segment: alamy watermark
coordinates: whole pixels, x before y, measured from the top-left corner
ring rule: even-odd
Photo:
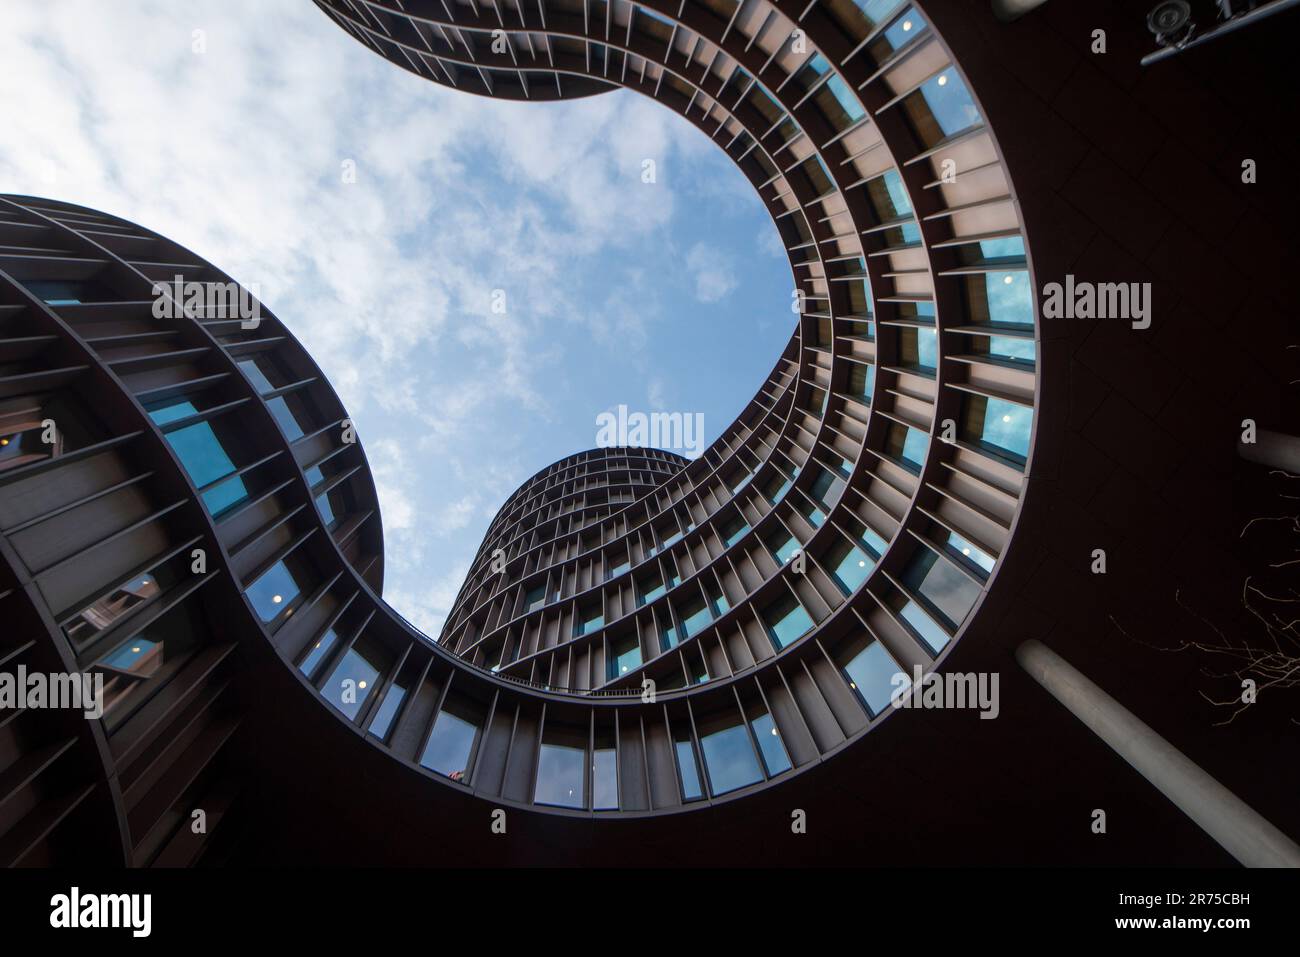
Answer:
[[[615,411],[605,411],[596,416],[596,448],[619,447],[645,448],[650,447],[681,451],[688,458],[697,459],[704,451],[704,414],[700,412],[629,412],[627,406],[620,404]]]
[[[152,895],[145,893],[102,894],[84,893],[74,885],[67,894],[57,894],[51,897],[50,927],[58,929],[101,928],[129,928],[135,938],[148,937],[151,932]]]
[[[103,715],[104,699],[104,676],[102,672],[86,673],[56,673],[28,672],[25,665],[19,665],[14,673],[0,672],[0,709],[35,709],[80,710],[87,719],[98,719]]]
[[[999,687],[999,672],[946,673],[932,672],[924,675],[920,665],[914,665],[912,677],[900,671],[891,678],[891,706],[901,709],[976,709],[980,711],[980,720],[996,719],[1000,712]]]
[[[232,281],[227,283],[188,281],[178,273],[171,281],[154,281],[152,288],[154,298],[152,314],[157,319],[174,319],[182,317],[186,312],[204,319],[227,320],[239,319],[242,329],[256,329],[261,322],[260,303],[260,287],[254,282],[245,287]]]
[[[1076,280],[1073,274],[1067,274],[1063,284],[1054,282],[1046,284],[1043,289],[1042,315],[1044,319],[1130,319],[1132,328],[1143,330],[1151,325],[1152,284],[1148,282],[1116,283],[1097,283]]]

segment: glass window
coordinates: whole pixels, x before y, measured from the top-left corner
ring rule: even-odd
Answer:
[[[245,373],[259,393],[266,393],[277,388],[270,380],[261,367],[256,359],[246,358],[237,361],[237,365]]]
[[[712,792],[716,797],[763,779],[748,730],[742,723],[700,737],[700,742]]]
[[[391,731],[395,719],[407,695],[407,688],[395,680],[380,704],[370,725],[369,732],[382,740],[386,740]]]
[[[664,611],[664,617],[660,622],[659,626],[660,648],[661,652],[667,652],[678,643],[678,637],[676,629],[669,615],[669,613],[666,608]]]
[[[709,624],[712,620],[712,615],[709,608],[702,598],[696,598],[678,609],[678,614],[686,638],[692,637]]]
[[[684,799],[688,801],[698,800],[703,797],[694,749],[689,740],[677,740],[675,746],[677,761]]]
[[[948,633],[939,625],[914,601],[910,601],[900,610],[901,617],[912,627],[934,654],[938,654],[946,645],[950,639]]]
[[[890,169],[866,184],[868,197],[880,222],[883,223],[912,216],[913,210],[908,194],[899,174],[895,169]]]
[[[166,578],[162,581],[154,574],[143,574],[137,575],[120,584],[109,593],[84,607],[65,627],[66,634],[79,648],[89,643],[91,639],[157,596],[176,579],[169,566],[162,566],[157,572]]]
[[[977,245],[980,258],[986,262],[1007,259],[1023,259],[1026,254],[1023,238],[1019,236],[1010,236],[980,241]]]
[[[382,672],[386,656],[379,644],[363,639],[344,654],[323,686],[323,697],[351,719],[355,719],[374,688]]]
[[[985,339],[989,356],[1012,361],[1020,364],[1031,365],[1036,361],[1036,345],[1033,339],[1019,337],[1001,336],[990,336]]]
[[[742,517],[736,516],[722,526],[721,533],[726,546],[731,547],[749,530],[749,525]]]
[[[761,756],[769,777],[774,777],[791,768],[791,763],[785,749],[777,727],[770,713],[765,712],[751,722],[755,737],[758,742]]]
[[[929,435],[915,428],[895,425],[891,427],[886,447],[886,452],[914,472],[919,473],[924,463],[929,444]]]
[[[981,589],[949,561],[927,548],[919,548],[904,569],[901,578],[904,585],[927,604],[929,610],[942,620],[949,631],[954,630],[964,620],[980,594]]]
[[[785,565],[799,549],[799,542],[781,527],[766,537],[765,544],[779,565]]]
[[[284,396],[277,396],[268,401],[267,405],[288,440],[292,442],[302,437],[305,433],[297,418],[289,406]]]
[[[535,794],[534,799],[535,803],[582,809],[586,805],[585,788],[585,748],[543,743],[539,752]]]
[[[817,509],[813,503],[806,499],[801,499],[796,504],[796,508],[814,528],[820,527],[825,519],[825,515],[821,510]]]
[[[464,782],[469,762],[478,732],[478,726],[445,710],[438,715],[421,758],[421,765],[446,776],[455,781]]]
[[[959,556],[980,570],[986,575],[992,571],[995,560],[985,552],[954,532],[949,532],[946,542],[946,547],[952,553]]]
[[[605,560],[608,570],[606,574],[606,580],[626,573],[630,568],[630,562],[626,552],[618,555],[606,555]]]
[[[838,586],[845,595],[850,595],[865,581],[874,566],[874,561],[857,548],[846,542],[838,545],[827,554],[827,563]]]
[[[330,628],[325,631],[312,646],[299,665],[300,672],[310,680],[320,664],[335,646],[338,636],[334,629]]]
[[[881,557],[887,547],[887,543],[882,537],[869,527],[863,526],[857,540],[859,545],[870,555],[877,560]]]
[[[573,636],[577,637],[594,632],[604,625],[603,614],[599,605],[593,604],[580,609],[574,624]]]
[[[804,607],[791,596],[775,602],[767,607],[762,616],[770,637],[778,650],[786,647],[812,629],[813,622]]]
[[[127,640],[96,662],[95,666],[132,675],[151,676],[162,663],[160,657],[162,644],[139,636]]]
[[[881,713],[889,706],[894,689],[894,678],[901,670],[885,648],[877,641],[872,641],[869,645],[853,657],[843,668],[850,685],[873,717]]]
[[[23,281],[23,285],[34,295],[50,305],[57,306],[94,302],[110,301],[117,298],[111,290],[94,280],[32,280]]]
[[[643,605],[665,594],[666,590],[661,577],[657,574],[640,579],[637,584],[637,605]]]
[[[829,510],[838,499],[844,487],[844,482],[826,469],[819,469],[809,490],[810,496]]]
[[[598,810],[619,808],[618,793],[616,751],[612,748],[595,750],[593,765],[593,809]]]
[[[926,81],[915,91],[904,99],[903,106],[921,143],[928,148],[979,124],[981,117],[966,86],[953,68],[949,67]]]
[[[937,334],[935,329],[915,329],[918,354],[917,363],[922,369],[933,370],[937,368]]]
[[[976,324],[1001,324],[1032,328],[1034,317],[1034,300],[1027,270],[1020,269],[1003,272],[993,272],[967,276],[965,282],[965,293],[971,321]]]
[[[324,523],[328,527],[333,525],[337,519],[329,497],[326,493],[316,497],[315,501]]]
[[[284,560],[274,564],[247,589],[246,594],[263,622],[270,622],[283,612],[299,594],[301,589],[297,579]]]
[[[1026,461],[1029,448],[1033,412],[1032,408],[1000,399],[980,396],[969,396],[966,402],[966,415],[964,419],[967,435],[979,444],[1022,466]]]
[[[610,657],[607,669],[607,680],[612,681],[634,669],[640,666],[642,659],[640,645],[635,635],[630,635],[610,644]]]
[[[542,607],[546,604],[546,589],[545,582],[529,590],[525,595],[523,608],[524,612],[530,612]]]
[[[235,466],[217,436],[211,424],[207,422],[200,422],[165,434],[166,438],[197,489],[202,488],[234,472]],[[236,477],[207,490],[202,497],[211,514],[216,517],[249,498],[247,490],[241,478]],[[155,421],[180,418],[194,413],[194,406],[188,402],[182,402],[150,412]]]
[[[779,471],[769,479],[764,488],[764,495],[773,506],[779,503],[792,484],[792,480]]]

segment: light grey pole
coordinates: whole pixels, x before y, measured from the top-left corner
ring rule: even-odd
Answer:
[[[1035,639],[1021,643],[1015,654],[1016,660],[1041,685],[1241,863],[1250,867],[1300,867],[1300,847],[1061,657]]]
[[[1046,2],[1046,0],[992,0],[993,9],[996,17],[1003,22],[1013,21]]]
[[[1238,451],[1241,457],[1249,461],[1279,469],[1294,475],[1300,475],[1300,438],[1263,429],[1257,430],[1254,443],[1245,443],[1238,440]]]

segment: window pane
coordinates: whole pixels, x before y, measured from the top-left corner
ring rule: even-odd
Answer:
[[[254,358],[238,360],[237,365],[244,371],[259,393],[271,392],[275,387]]]
[[[770,636],[778,650],[787,646],[809,631],[813,626],[812,619],[801,605],[791,597],[770,605],[765,611],[763,617]]]
[[[909,601],[901,610],[901,616],[920,636],[933,653],[938,654],[951,638],[930,616],[926,614],[916,602]]]
[[[1031,408],[995,398],[987,398],[985,408],[981,441],[1008,453],[1023,463],[1027,457],[1033,413]]]
[[[733,545],[748,531],[749,526],[742,518],[736,517],[724,525],[721,530],[725,544],[729,547]]]
[[[612,749],[599,749],[595,752],[593,764],[593,782],[594,796],[593,807],[597,810],[618,808],[618,797],[616,751]]]
[[[874,640],[843,667],[852,688],[862,700],[872,716],[882,713],[889,705],[894,688],[893,679],[901,671],[884,646]]]
[[[463,781],[478,730],[475,725],[444,710],[439,713],[421,758],[421,765],[457,781]]]
[[[369,732],[382,740],[386,740],[392,728],[393,723],[407,695],[407,689],[399,683],[394,682],[378,708],[369,728]]]
[[[246,594],[261,618],[263,622],[270,622],[286,608],[300,592],[300,586],[283,560],[272,565],[264,574],[247,589]]]
[[[201,488],[235,471],[235,467],[209,422],[201,422],[166,434],[167,439],[196,487]],[[214,516],[247,498],[247,492],[242,479],[235,478],[204,493],[204,501]],[[168,415],[169,410],[159,410],[153,414]],[[192,414],[193,406],[188,403],[183,403],[191,410],[182,414]]]
[[[637,587],[638,597],[638,604],[642,605],[652,601],[664,594],[666,590],[660,577],[656,576],[645,578],[640,580]]]
[[[691,602],[679,610],[679,615],[686,637],[692,637],[712,621],[712,615],[709,608],[701,598]]]
[[[628,636],[616,643],[611,643],[610,660],[607,669],[607,680],[613,680],[639,666],[642,660],[640,648],[636,636]]]
[[[753,731],[758,742],[761,755],[769,776],[775,776],[791,768],[791,763],[787,754],[775,723],[769,713],[764,713],[752,722]]]
[[[701,737],[701,746],[713,794],[717,796],[761,780],[762,776],[748,732],[744,725],[738,725]]]
[[[843,592],[847,595],[856,590],[866,579],[874,566],[874,562],[858,549],[848,544],[837,548],[831,553],[833,565],[832,574]]]
[[[338,635],[331,627],[317,640],[299,666],[300,672],[310,679],[316,669],[333,648],[336,643]]]
[[[1029,327],[1033,327],[1034,303],[1027,270],[1010,271],[989,273],[968,277],[965,288],[969,314],[972,321],[977,324],[993,323]]]
[[[689,740],[676,741],[676,753],[678,766],[684,798],[688,801],[700,799],[703,795],[700,784],[698,770],[693,748]]]
[[[319,495],[315,500],[319,511],[326,526],[330,526],[336,521],[336,517],[328,495]]]
[[[590,606],[580,610],[574,624],[574,638],[594,632],[603,626],[603,615],[599,606]]]
[[[381,672],[383,656],[380,646],[362,641],[345,652],[322,689],[324,698],[351,719],[355,718],[374,689]]]
[[[294,414],[290,409],[284,396],[278,396],[268,401],[267,405],[286,437],[291,442],[302,437],[305,433]]]
[[[539,754],[535,796],[536,803],[578,808],[585,807],[585,749],[543,743]]]
[[[929,608],[950,630],[954,630],[965,618],[980,594],[980,588],[949,561],[940,557],[928,549],[920,549],[905,568],[902,577],[903,583],[928,604]]]
[[[904,107],[922,143],[928,148],[944,140],[979,124],[982,120],[964,83],[953,68],[949,67],[925,82],[904,100]]]
[[[986,574],[992,571],[994,560],[991,556],[954,532],[950,532],[946,542],[946,546],[980,569]]]
[[[783,530],[779,530],[775,534],[769,535],[766,541],[766,545],[779,565],[785,565],[793,556],[800,544],[793,537]]]

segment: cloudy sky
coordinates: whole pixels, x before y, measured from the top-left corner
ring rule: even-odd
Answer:
[[[790,276],[772,225],[749,185],[715,145],[686,121],[646,98],[622,91],[561,104],[500,103],[439,87],[387,63],[332,24],[309,0],[5,0],[0,56],[0,191],[45,196],[98,208],[159,231],[251,285],[320,363],[356,423],[379,487],[387,552],[386,599],[408,618],[435,636],[483,532],[502,500],[527,476],[560,457],[595,445],[597,414],[614,407],[703,413],[707,441],[713,441],[755,392],[791,331]],[[655,160],[656,183],[641,181],[645,159]]]

